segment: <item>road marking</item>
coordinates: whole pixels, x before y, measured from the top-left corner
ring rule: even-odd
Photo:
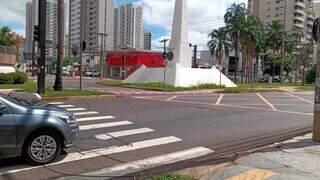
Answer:
[[[65,108],[73,108],[75,106],[73,105],[58,105],[58,107]]]
[[[292,97],[299,99],[305,102],[307,102],[311,104],[314,104],[314,102],[308,100],[298,96],[288,93],[283,93],[285,94]]]
[[[118,122],[106,123],[100,124],[96,124],[88,125],[80,126],[80,129],[81,131],[88,130],[96,129],[105,128],[119,126],[125,125],[129,125],[133,124],[132,122],[128,121],[120,121]]]
[[[179,96],[175,96],[171,97],[165,100],[170,101],[177,98]]]
[[[79,116],[86,115],[98,114],[98,112],[94,111],[88,111],[86,112],[80,112],[74,113],[75,116]]]
[[[47,104],[54,105],[61,105],[65,103],[62,102],[51,102]]]
[[[129,130],[114,132],[103,134],[95,135],[96,138],[100,140],[106,140],[111,139],[115,137],[116,138],[132,135],[141,134],[145,133],[154,132],[154,130],[149,128],[142,128],[138,129]]]
[[[226,107],[239,108],[244,109],[248,109],[262,111],[274,112],[274,110],[270,109],[262,108],[258,108],[245,106],[235,105],[225,104],[221,104],[218,106]],[[193,104],[198,104],[211,106],[214,104],[210,103],[199,102],[187,101],[177,100],[174,100],[168,102],[174,103],[178,103]],[[313,116],[313,113],[305,113],[289,111],[278,110],[276,111],[280,113],[295,114],[300,115]],[[158,101],[167,102],[169,101],[167,101],[160,99],[147,98],[143,98],[143,99],[151,101]]]
[[[230,180],[238,180],[255,179],[267,179],[274,175],[275,175],[275,173],[271,171],[267,170],[259,169],[253,169],[246,171],[238,175],[236,175],[230,178],[227,179]]]
[[[161,138],[142,141],[136,142],[129,145],[119,146],[100,149],[98,149],[90,151],[86,151],[79,153],[77,152],[68,154],[66,158],[64,160],[44,166],[45,167],[70,162],[88,159],[103,156],[109,155],[117,153],[121,153],[131,151],[157,146],[178,142],[183,140],[176,137],[172,136],[168,137],[165,137]],[[43,167],[43,166],[28,167],[22,166],[19,169],[15,167],[8,168],[4,168],[0,169],[0,176],[6,174],[15,173],[28,170],[39,168]]]
[[[104,177],[111,176],[123,176],[127,174],[130,174],[143,171],[144,170],[150,169],[179,162],[187,160],[201,157],[209,154],[214,153],[214,151],[210,149],[203,147],[198,147],[190,149],[176,152],[162,155],[149,158],[135,161],[118,165],[118,166],[111,167],[96,171],[88,173],[83,174],[83,175],[88,176],[106,176]],[[67,178],[61,178],[64,179],[73,179],[73,177],[69,177]],[[106,178],[106,179],[110,179],[111,177],[110,178]]]
[[[97,117],[92,117],[78,118],[76,120],[77,122],[90,121],[103,120],[112,119],[116,118],[113,116],[95,116]]]
[[[216,105],[220,105],[224,96],[224,94],[221,94],[216,103]]]
[[[71,111],[84,111],[88,109],[83,108],[71,108],[66,110]]]
[[[273,104],[272,104],[260,94],[258,93],[255,94],[268,105],[272,110],[277,111],[278,111]]]

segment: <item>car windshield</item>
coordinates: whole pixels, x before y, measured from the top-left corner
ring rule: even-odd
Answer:
[[[25,106],[29,106],[34,104],[34,102],[30,101],[20,98],[8,96],[0,93],[0,97],[6,100],[15,104]]]

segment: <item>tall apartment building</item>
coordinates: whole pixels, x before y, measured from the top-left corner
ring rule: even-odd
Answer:
[[[121,5],[114,10],[114,45],[115,49],[128,48],[144,49],[144,41],[143,18],[143,8],[137,5],[131,4],[124,4],[126,5]]]
[[[46,47],[46,55],[47,59],[55,58],[57,53],[56,46],[56,45],[58,41],[58,28],[57,30],[58,22],[58,9],[57,0],[47,0],[46,19],[47,23],[46,34],[46,38],[47,42]],[[32,53],[33,36],[34,28],[35,25],[38,25],[38,16],[39,12],[38,7],[39,0],[32,0],[31,2],[27,2],[26,7],[26,30],[25,51],[27,53]]]
[[[144,33],[144,49],[151,50],[151,49],[152,34],[151,33],[145,30]]]
[[[105,50],[113,50],[113,43],[114,31],[113,27],[114,23],[114,0],[84,0],[83,4],[84,6],[83,20],[84,24],[83,39],[87,44],[87,48],[85,53],[94,54],[99,54],[101,51],[101,47],[103,41],[104,43]],[[71,50],[75,46],[80,46],[80,42],[81,12],[81,0],[70,0],[69,25],[70,23],[69,32],[69,46]],[[97,34],[99,33],[108,34],[104,39]]]
[[[305,40],[308,42],[312,42],[312,38],[311,34],[313,23],[315,19],[313,9],[314,4],[313,0],[248,0],[248,9],[249,13],[255,16],[260,18],[264,23],[268,24],[275,20],[279,20],[283,22],[285,17],[286,20],[285,25],[286,31],[291,31],[295,27],[299,28],[303,30],[305,34]],[[284,8],[286,8],[286,12],[284,12]],[[286,17],[283,16],[286,15]]]

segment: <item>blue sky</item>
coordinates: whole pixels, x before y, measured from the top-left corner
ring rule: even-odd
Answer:
[[[227,8],[232,3],[246,2],[248,0],[188,0],[189,22],[189,39],[190,43],[201,45],[199,46],[206,49],[206,43],[208,40],[207,34],[214,29],[224,25],[223,22],[223,16]],[[152,40],[153,48],[157,49],[161,46],[158,41],[162,38],[170,38],[170,34],[173,16],[174,0],[115,0],[116,6],[122,3],[136,3],[144,7],[144,28],[152,32]],[[9,1],[5,0],[0,0],[0,26],[10,26],[15,31],[23,35],[25,34],[25,8],[26,2],[32,0],[13,0]],[[67,4],[69,0],[65,0]]]

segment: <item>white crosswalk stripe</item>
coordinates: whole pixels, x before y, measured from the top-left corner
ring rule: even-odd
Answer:
[[[92,117],[78,118],[75,120],[78,122],[90,121],[103,120],[113,119],[116,117],[112,116],[95,116],[97,117]]]
[[[85,151],[80,153],[77,152],[68,154],[66,158],[64,160],[54,163],[53,163],[48,166],[54,165],[81,160],[103,156],[109,155],[117,153],[121,153],[131,151],[147,148],[157,146],[173,143],[175,143],[181,141],[181,139],[171,136],[170,137],[166,137],[148,140],[143,141],[135,142],[129,145],[121,146],[111,147],[100,149],[93,150],[89,151]],[[19,172],[34,169],[39,167],[22,167],[19,169],[0,169],[0,175]]]
[[[81,126],[79,127],[81,131],[88,130],[96,129],[105,128],[119,126],[125,125],[129,125],[133,124],[132,122],[128,121],[118,121],[120,122],[105,123],[101,124],[97,124],[87,125]]]
[[[88,111],[86,112],[77,112],[73,114],[76,116],[81,116],[86,115],[99,114],[98,112],[94,111]]]
[[[149,128],[141,128],[139,129],[135,129],[122,131],[106,133],[107,134],[101,134],[95,135],[96,138],[100,140],[107,140],[109,139],[122,137],[127,136],[133,135],[146,133],[153,132],[154,132],[154,130]]]
[[[123,176],[127,174],[130,174],[138,172],[149,169],[171,164],[178,162],[187,160],[201,157],[209,154],[214,153],[214,151],[210,149],[203,147],[198,147],[190,149],[162,155],[145,159],[122,164],[121,164],[117,166],[107,168],[89,173],[86,173],[82,175],[89,176],[104,176],[103,180],[104,179],[109,179],[113,176]],[[66,178],[60,178],[63,179],[73,179],[72,177],[68,177]],[[77,179],[82,179],[81,177],[77,177]]]
[[[88,109],[82,108],[70,108],[66,110],[70,111],[86,111]]]
[[[62,102],[51,102],[47,104],[56,105],[61,105],[65,103]]]
[[[58,105],[58,107],[65,108],[73,108],[75,106],[73,105]]]

